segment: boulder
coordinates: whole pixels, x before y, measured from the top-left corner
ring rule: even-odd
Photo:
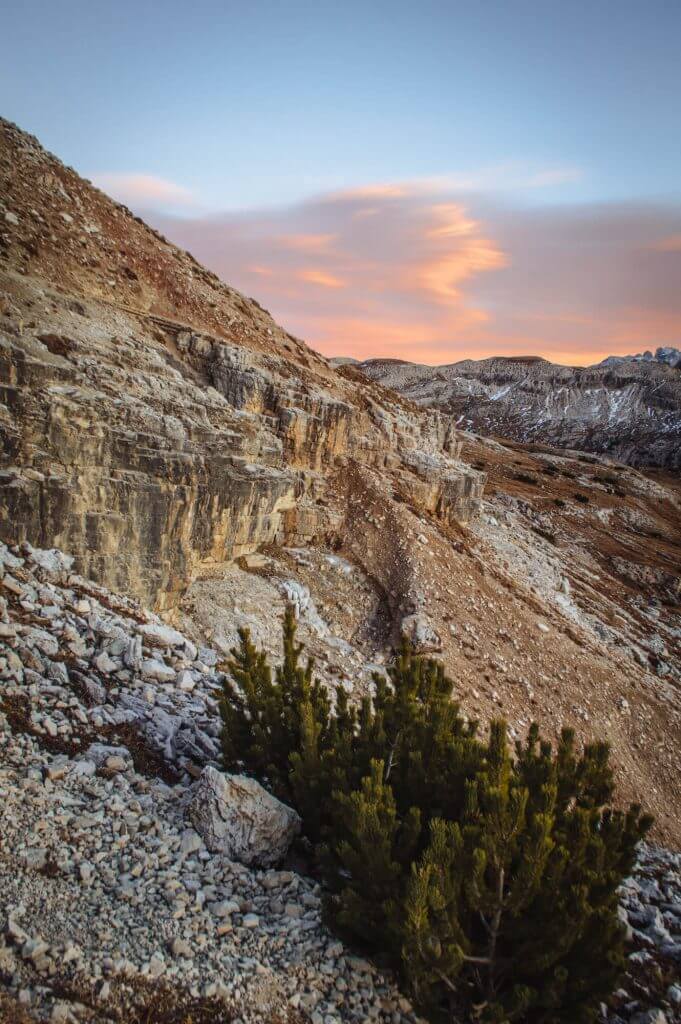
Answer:
[[[104,768],[111,772],[124,771],[132,764],[132,758],[127,746],[114,746],[96,742],[91,744],[85,753],[85,759],[95,764],[96,768]]]
[[[409,641],[415,651],[420,654],[431,652],[439,652],[442,648],[442,640],[426,615],[417,613],[404,617],[401,623],[401,632],[403,637]]]
[[[272,796],[254,779],[244,776],[222,773],[211,766],[207,766],[196,784],[188,809],[188,816],[209,850],[245,864],[269,867],[282,859],[301,827],[301,820],[295,811]]]
[[[176,630],[164,624],[152,623],[146,623],[138,627],[140,632],[148,642],[158,645],[165,648],[179,647],[183,647],[186,641],[184,636]]]
[[[66,554],[55,548],[46,550],[35,548],[31,548],[29,557],[37,565],[49,576],[58,576],[71,570],[74,562],[74,557]]]

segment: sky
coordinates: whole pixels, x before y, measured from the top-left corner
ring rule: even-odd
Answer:
[[[260,300],[285,327],[328,355],[405,358],[435,364],[499,354],[539,354],[559,362],[586,364],[608,355],[681,344],[681,6],[678,0],[532,0],[304,2],[147,0],[28,2],[3,11],[0,110],[99,187],[135,210],[235,286]]]

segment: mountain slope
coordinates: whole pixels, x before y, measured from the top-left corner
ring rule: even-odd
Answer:
[[[27,538],[44,545],[58,544],[74,553],[83,572],[161,606],[170,606],[201,566],[240,555],[274,540],[294,543],[333,532],[337,524],[325,494],[329,484],[328,467],[350,457],[365,466],[386,465],[405,488],[418,485],[418,468],[401,460],[401,451],[427,450],[439,468],[427,499],[444,517],[467,518],[477,507],[485,478],[457,460],[457,439],[449,421],[438,414],[414,414],[393,398],[383,401],[340,380],[323,358],[282,330],[258,304],[234,291],[44,151],[36,141],[6,122],[0,122],[0,371],[3,383],[0,430],[3,443],[0,536],[11,541]]]
[[[613,742],[622,798],[644,798],[658,818],[658,836],[681,843],[680,707],[679,490],[676,480],[656,480],[601,458],[589,463],[569,454],[476,439],[460,432],[448,413],[424,408],[365,377],[352,365],[336,370],[302,343],[294,341],[255,303],[229,288],[41,149],[37,142],[5,122],[0,123],[0,437],[0,539],[62,549],[75,557],[74,571],[154,607],[198,642],[227,652],[241,625],[278,655],[278,622],[286,600],[296,603],[303,635],[323,680],[361,696],[404,632],[423,650],[436,652],[454,678],[464,711],[485,721],[503,712],[518,737],[535,717],[550,736],[572,723],[583,738],[606,736]]]
[[[659,358],[613,357],[592,367],[565,367],[534,357],[493,358],[478,361],[467,360],[445,366],[433,367],[390,360],[370,360],[357,366],[369,378],[395,390],[424,408],[435,408],[452,414],[461,428],[518,441],[537,441],[562,447],[603,453],[632,465],[681,470],[681,366],[672,349],[659,349]]]

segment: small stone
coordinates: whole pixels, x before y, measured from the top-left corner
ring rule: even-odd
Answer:
[[[663,1011],[658,1008],[654,1008],[637,1014],[631,1018],[631,1024],[667,1024],[667,1019]]]
[[[101,673],[108,674],[117,671],[121,666],[109,656],[107,652],[105,652],[100,653],[95,660],[95,666]]]
[[[199,835],[192,829],[187,829],[182,834],[180,842],[180,856],[187,857],[193,853],[198,852],[203,846],[203,841]]]
[[[81,960],[82,956],[82,951],[75,943],[68,943],[60,959],[62,964],[67,964],[73,961]]]
[[[259,917],[253,913],[249,913],[244,916],[242,924],[244,928],[251,929],[256,929],[259,925]]]
[[[145,639],[161,647],[169,648],[176,647],[183,647],[185,643],[185,639],[183,635],[176,630],[162,624],[148,623],[140,626],[139,631]]]
[[[161,957],[154,955],[148,963],[148,973],[151,978],[159,978],[166,970],[165,964]]]
[[[196,682],[191,672],[185,669],[178,673],[176,679],[176,684],[178,688],[186,692],[192,692],[196,685]]]
[[[174,681],[176,674],[175,670],[171,667],[162,662],[155,659],[146,659],[142,661],[141,668],[142,675],[146,678],[154,679],[160,682],[169,682]]]
[[[212,913],[215,917],[222,918],[228,917],[235,913],[238,913],[240,909],[239,904],[232,900],[226,900],[212,905],[211,910]]]
[[[100,768],[105,768],[111,771],[125,771],[127,767],[132,761],[130,753],[127,747],[123,746],[116,746],[99,743],[94,743],[90,745],[85,753],[86,758]]]
[[[12,593],[18,596],[23,596],[25,588],[12,576],[6,573],[2,580],[2,585]]]
[[[192,950],[188,943],[180,937],[176,937],[171,942],[170,946],[172,954],[176,957],[191,958],[192,956]]]
[[[44,957],[48,952],[50,947],[47,943],[40,939],[28,938],[24,944],[21,951],[22,957],[26,960],[32,960],[34,963]]]
[[[681,1006],[681,985],[677,984],[672,984],[667,991],[667,998],[672,1005],[677,1006]]]
[[[23,855],[23,860],[26,866],[33,870],[41,870],[44,868],[47,861],[47,855],[48,851],[44,848],[33,848],[26,851]]]
[[[93,865],[86,861],[83,861],[79,866],[79,872],[81,880],[86,885],[90,883],[93,873]]]

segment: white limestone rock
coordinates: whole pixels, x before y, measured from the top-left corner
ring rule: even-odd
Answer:
[[[144,637],[149,642],[165,648],[182,647],[185,645],[185,639],[183,635],[176,630],[166,625],[155,623],[147,623],[139,626],[139,631]]]
[[[417,653],[436,652],[442,650],[442,640],[426,615],[420,613],[416,613],[403,618],[401,624],[401,633],[409,642]]]
[[[162,662],[155,659],[145,659],[142,663],[141,668],[141,672],[144,677],[167,683],[175,680],[176,672],[172,667]]]
[[[48,575],[58,575],[71,570],[74,562],[74,557],[66,554],[57,549],[39,549],[35,548],[30,551],[30,559],[44,571]]]
[[[222,853],[231,859],[250,865],[269,867],[281,860],[285,855],[291,843],[300,830],[301,822],[296,812],[265,791],[255,779],[222,773],[207,765],[196,785],[188,809],[189,819],[211,852]]]

